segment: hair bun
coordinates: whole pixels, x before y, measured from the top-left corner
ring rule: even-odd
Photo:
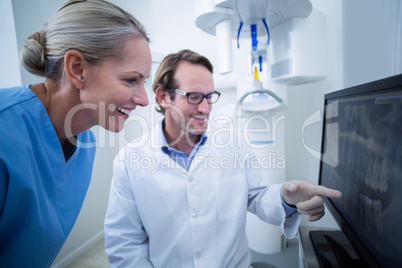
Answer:
[[[41,76],[45,75],[47,59],[46,60],[45,42],[45,38],[42,30],[33,34],[27,38],[26,43],[23,47],[21,51],[21,60],[24,67],[30,72],[37,75]]]

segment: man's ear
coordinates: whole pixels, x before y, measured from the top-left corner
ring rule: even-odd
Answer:
[[[163,89],[165,88],[159,87],[155,90],[156,99],[157,97],[158,101],[162,107],[166,109],[168,107],[169,107],[170,102],[170,98],[168,92],[167,92]]]
[[[70,50],[65,54],[64,61],[64,66],[66,75],[71,83],[77,88],[79,89],[83,89],[85,84],[85,67],[87,63],[83,55],[79,52],[75,50]]]

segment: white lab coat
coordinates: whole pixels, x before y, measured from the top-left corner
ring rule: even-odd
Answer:
[[[211,137],[198,151],[188,172],[162,151],[160,142],[162,133],[160,125],[153,130],[148,138],[149,145],[138,147],[133,143],[129,144],[120,151],[114,162],[114,171],[105,223],[105,248],[112,267],[249,267],[251,260],[245,231],[246,215],[247,210],[251,211],[267,222],[280,226],[287,238],[293,237],[297,231],[301,216],[297,213],[285,219],[285,212],[281,201],[279,184],[270,185],[269,180],[253,162],[251,151],[239,145],[238,140],[222,149],[222,137]]]

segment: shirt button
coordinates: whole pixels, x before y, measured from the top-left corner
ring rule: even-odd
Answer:
[[[201,252],[195,252],[194,257],[197,259],[201,257]]]
[[[192,213],[191,216],[192,219],[195,219],[199,216],[195,213]]]
[[[192,182],[194,180],[192,176],[189,176],[188,179],[189,182]]]

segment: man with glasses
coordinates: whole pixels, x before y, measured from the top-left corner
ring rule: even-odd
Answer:
[[[251,149],[234,142],[224,146],[228,132],[221,135],[208,135],[207,128],[209,116],[213,105],[220,98],[220,93],[215,90],[212,76],[213,68],[208,59],[190,50],[184,50],[177,53],[168,55],[161,63],[155,77],[153,88],[158,106],[157,111],[164,114],[164,118],[147,138],[151,145],[135,148],[134,144],[129,144],[121,150],[114,163],[114,173],[105,223],[105,249],[112,267],[249,267],[251,260],[245,232],[246,212],[248,210],[268,222],[280,226],[287,237],[292,237],[296,234],[301,215],[296,210],[304,214],[310,215],[310,220],[317,220],[323,216],[324,210],[321,196],[340,197],[340,192],[304,181],[293,181],[278,185],[270,184],[259,168],[254,168],[249,165],[253,155]]]

